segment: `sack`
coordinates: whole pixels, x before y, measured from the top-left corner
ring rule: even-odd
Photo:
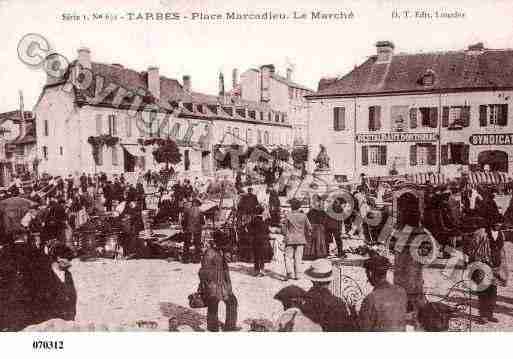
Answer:
[[[189,295],[188,298],[190,308],[196,309],[197,308],[204,308],[208,306],[206,304],[201,293],[197,292],[194,293]]]

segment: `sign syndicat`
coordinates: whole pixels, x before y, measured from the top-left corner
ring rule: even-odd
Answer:
[[[438,140],[438,135],[435,133],[419,133],[397,132],[391,132],[387,133],[364,133],[356,135],[356,141],[360,143],[381,142],[434,142]]]
[[[505,134],[472,134],[469,138],[470,144],[475,145],[513,145],[513,133],[507,133]]]

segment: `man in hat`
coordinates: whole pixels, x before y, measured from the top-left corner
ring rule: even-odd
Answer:
[[[287,215],[282,229],[285,237],[285,263],[286,275],[284,279],[286,281],[290,279],[299,279],[300,267],[303,255],[303,248],[306,243],[306,237],[304,236],[311,233],[312,228],[307,216],[300,211],[301,203],[298,199],[292,198],[290,201],[291,211]]]
[[[323,258],[313,261],[310,268],[305,271],[305,277],[312,281],[313,286],[306,292],[304,304],[302,309],[304,314],[322,327],[323,331],[333,332],[348,331],[353,331],[357,330],[356,318],[352,318],[345,302],[331,293],[330,289],[330,285],[333,279],[332,263],[328,260]]]
[[[276,325],[277,332],[318,332],[322,331],[322,327],[311,320],[311,319],[305,316],[301,309],[301,308],[304,303],[304,299],[306,292],[304,289],[294,285],[290,285],[280,290],[274,297],[274,298],[282,303],[284,311],[277,320]]]
[[[191,240],[194,244],[195,251],[194,262],[198,262],[201,255],[201,248],[202,228],[205,223],[204,215],[202,213],[200,209],[201,202],[195,197],[192,202],[192,207],[184,209],[184,214],[183,221],[182,225],[184,230],[185,235],[184,250],[184,255],[185,261],[188,261],[191,242]]]
[[[360,329],[363,331],[405,331],[406,325],[407,296],[406,292],[402,287],[389,283],[386,278],[387,272],[391,266],[389,260],[385,257],[377,255],[366,260],[364,266],[369,282],[373,287],[373,291],[364,298],[360,310]]]
[[[237,315],[238,301],[232,290],[232,287],[229,269],[224,253],[228,249],[229,241],[222,231],[214,234],[214,244],[206,250],[203,257],[198,275],[201,283],[200,286],[204,290],[203,295],[207,305],[207,327],[208,331],[217,332],[219,329],[218,310],[220,301],[225,302],[226,312],[226,317],[224,327],[224,331],[233,331],[237,330]]]
[[[269,227],[267,221],[264,221],[262,214],[263,214],[264,210],[262,206],[258,205],[255,209],[255,215],[251,221],[248,225],[248,231],[252,241],[252,245],[253,253],[255,276],[260,277],[264,277],[264,268],[266,249],[270,248],[269,239]]]

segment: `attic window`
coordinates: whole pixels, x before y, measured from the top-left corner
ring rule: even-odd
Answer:
[[[249,111],[249,117],[253,119],[256,119],[256,111]]]
[[[243,108],[237,108],[236,111],[237,114],[241,117],[245,118],[246,116],[246,110]]]
[[[231,107],[223,107],[223,109],[229,116],[233,116],[233,108]]]

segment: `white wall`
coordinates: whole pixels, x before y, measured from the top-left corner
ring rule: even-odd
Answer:
[[[394,157],[403,158],[405,163],[404,168],[398,168],[399,173],[412,173],[432,171],[437,171],[440,158],[437,148],[437,166],[410,166],[409,151],[412,142],[394,143],[374,143],[387,145],[387,165],[362,166],[361,151],[362,143],[356,143],[356,157],[354,144],[355,134],[362,133],[389,133],[392,128],[391,110],[392,106],[424,107],[439,107],[438,124],[441,127],[442,113],[443,106],[471,106],[470,126],[460,130],[449,130],[444,128],[424,128],[420,126],[420,116],[417,121],[418,125],[415,129],[409,128],[409,118],[407,118],[407,132],[441,134],[441,143],[462,142],[469,144],[469,138],[470,134],[495,133],[513,133],[513,92],[463,92],[459,93],[369,97],[359,98],[310,100],[309,126],[308,130],[310,147],[312,151],[312,158],[316,157],[320,143],[327,146],[334,174],[344,174],[348,173],[358,175],[363,172],[370,176],[383,176],[388,175]],[[509,103],[507,127],[479,127],[479,105]],[[501,146],[497,145],[481,146],[474,146],[470,145],[470,163],[476,163],[478,153],[484,150],[501,150],[509,153],[509,169],[511,174],[513,169],[513,146]],[[381,106],[381,130],[370,132],[368,128],[369,106]],[[345,107],[346,130],[338,132],[333,131],[333,107]],[[448,166],[442,166],[442,172],[450,170]]]

